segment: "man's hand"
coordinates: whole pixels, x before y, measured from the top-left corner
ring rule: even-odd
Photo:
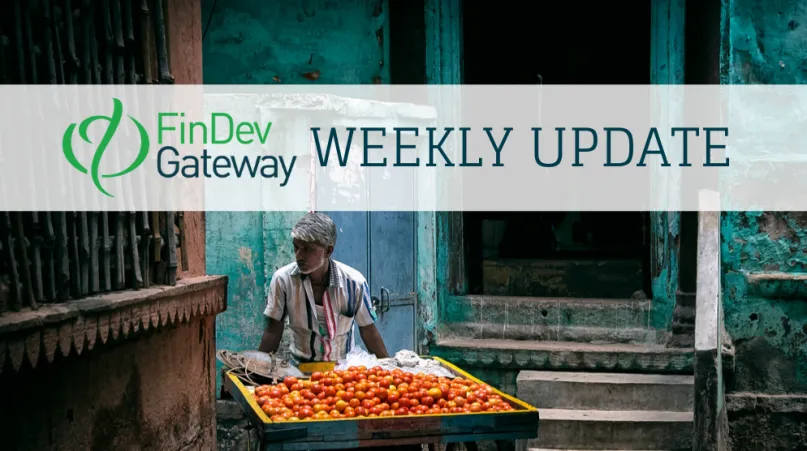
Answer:
[[[263,334],[258,350],[262,352],[269,353],[277,352],[279,345],[281,341],[284,328],[284,322],[268,318],[266,327]]]
[[[389,357],[387,350],[379,332],[374,324],[363,327],[359,327],[360,335],[366,347],[370,353],[375,355],[378,358],[385,358]]]

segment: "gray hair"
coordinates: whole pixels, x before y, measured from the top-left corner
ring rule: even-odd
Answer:
[[[337,237],[336,225],[327,214],[311,212],[302,217],[296,224],[292,230],[291,234],[293,238],[308,242],[314,242],[326,246],[335,246]]]

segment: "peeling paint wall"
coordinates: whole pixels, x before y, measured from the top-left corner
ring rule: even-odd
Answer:
[[[293,2],[249,0],[218,1],[209,25],[203,46],[205,83],[250,84],[286,83],[291,84],[370,84],[381,80],[383,55],[380,32],[384,22],[383,0],[302,0]],[[203,0],[203,18],[207,21],[212,5],[212,0]]]
[[[795,281],[794,275],[807,271],[807,213],[756,212],[752,213],[729,212],[722,216],[723,293],[726,327],[736,346],[736,368],[727,387],[734,401],[728,404],[732,449],[803,449],[807,444],[807,345],[807,292],[804,279]],[[763,2],[748,0],[723,0],[723,53],[721,73],[722,82],[734,84],[802,84],[807,82],[807,2],[776,0]]]
[[[202,23],[208,25],[203,45],[204,84],[269,84],[276,83],[299,84],[361,84],[384,83],[388,80],[383,40],[385,19],[384,0],[304,0],[292,2],[267,2],[259,0],[240,0],[218,1],[213,9],[213,0],[203,0]],[[289,231],[301,214],[297,213],[227,212],[209,212],[206,217],[207,237],[207,273],[230,276],[228,310],[217,317],[217,348],[236,351],[257,348],[263,331],[266,286],[275,270],[294,260]],[[280,350],[288,347],[286,336]]]
[[[723,241],[724,301],[727,328],[737,346],[736,390],[781,393],[807,390],[807,300],[804,295],[793,297],[792,282],[781,280],[763,285],[749,281],[748,273],[804,273],[807,269],[807,213],[758,212],[754,213],[731,212],[723,215],[722,226]],[[724,47],[728,52],[723,69],[724,83],[741,84],[799,84],[807,82],[807,3],[782,0],[763,2],[748,0],[733,0],[726,5],[728,24]]]

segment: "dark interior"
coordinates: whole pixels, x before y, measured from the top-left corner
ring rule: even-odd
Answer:
[[[463,214],[462,231],[465,259],[464,269],[468,294],[602,298],[627,298],[639,292],[650,297],[649,245],[649,214],[636,212],[591,213],[583,212],[520,212],[514,213],[475,212]],[[572,2],[542,2],[540,8],[518,10],[510,3],[463,1],[462,5],[463,41],[462,71],[464,84],[591,84],[648,84],[650,80],[650,2],[590,3],[584,7]],[[424,8],[423,0],[390,3],[390,76],[392,84],[420,84],[426,82]]]
[[[593,297],[628,297],[640,290],[649,296],[649,249],[647,245],[648,214],[636,212],[593,213],[541,212],[495,213],[464,213],[463,221],[468,287],[471,293],[514,295]],[[650,3],[591,2],[584,7],[574,2],[545,2],[531,12],[514,10],[510,5],[485,2],[463,2],[464,47],[463,70],[465,84],[646,84],[650,82]],[[505,287],[501,274],[508,274],[509,286]],[[555,277],[554,281],[545,283],[539,281]],[[493,266],[495,275],[487,274]]]

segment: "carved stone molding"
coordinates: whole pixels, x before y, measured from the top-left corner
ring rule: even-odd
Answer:
[[[539,341],[461,339],[441,339],[430,349],[431,353],[460,366],[526,370],[563,370],[642,371],[664,373],[691,373],[693,368],[693,349],[666,348],[658,345],[603,344]]]
[[[139,331],[154,330],[181,323],[186,323],[197,317],[215,315],[226,309],[227,278],[223,276],[203,276],[176,281],[176,286],[160,286],[134,291],[125,291],[106,294],[60,304],[46,304],[35,310],[9,313],[0,316],[0,372],[4,369],[8,358],[14,371],[18,370],[26,359],[33,368],[38,365],[42,352],[49,363],[53,361],[57,352],[63,357],[76,356],[93,349],[98,342],[120,341],[136,337]]]

